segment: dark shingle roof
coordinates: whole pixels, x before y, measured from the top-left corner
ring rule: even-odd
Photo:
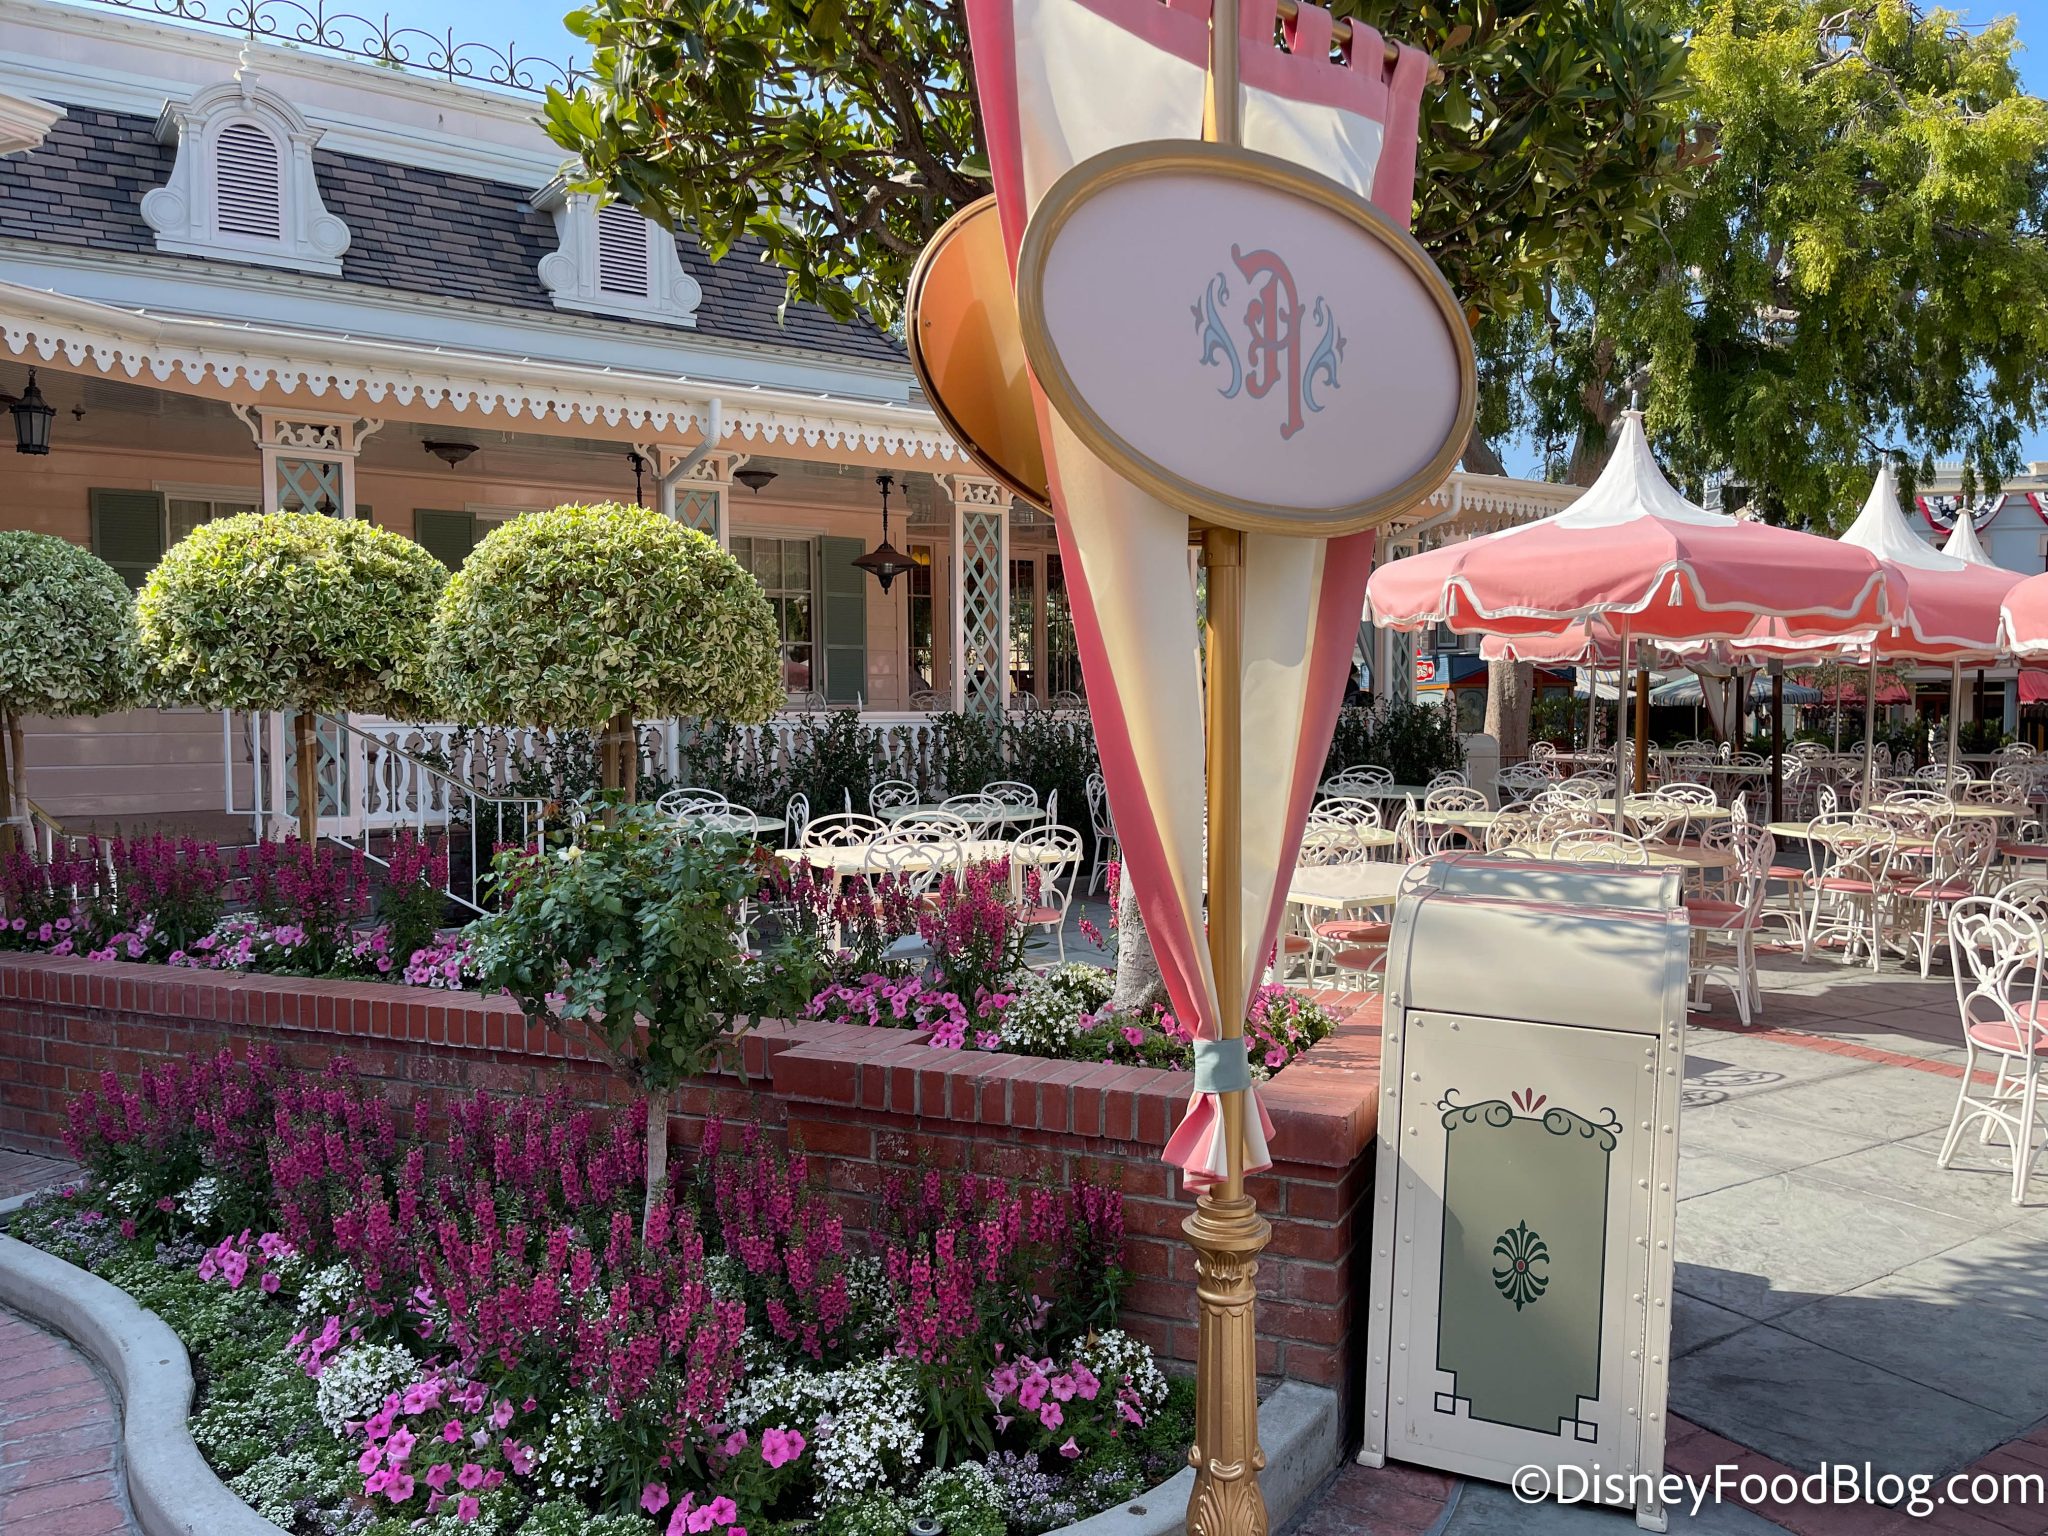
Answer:
[[[529,205],[530,187],[315,150],[315,171],[326,207],[350,226],[352,242],[343,259],[342,283],[546,311],[555,309],[537,274],[537,264],[555,245],[552,218]],[[152,118],[79,106],[55,123],[41,147],[0,161],[0,236],[57,245],[146,254],[155,250],[154,233],[140,216],[141,197],[169,180],[175,150],[156,142]],[[704,289],[694,334],[761,345],[791,347],[867,361],[902,363],[902,350],[868,323],[839,324],[816,305],[792,304],[778,324],[785,283],[781,269],[760,260],[759,246],[741,245],[720,262],[710,262],[692,234],[677,236],[682,263]]]

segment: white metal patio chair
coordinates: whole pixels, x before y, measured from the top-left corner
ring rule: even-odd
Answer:
[[[886,832],[885,824],[875,817],[853,812],[842,812],[811,818],[805,827],[799,846],[805,848],[830,848],[855,847],[874,842]]]
[[[940,810],[960,818],[969,825],[976,840],[985,840],[992,836],[995,829],[1003,824],[1004,803],[984,794],[950,796],[941,803]]]
[[[1816,851],[1815,874],[1808,884],[1809,902],[1802,954],[1810,959],[1817,947],[1833,939],[1842,942],[1844,964],[1853,963],[1859,949],[1867,951],[1870,970],[1878,970],[1883,948],[1886,886],[1896,851],[1896,834],[1886,827],[1840,813],[1832,818],[1817,818],[1809,824],[1807,844]]]
[[[920,798],[918,788],[907,780],[885,779],[874,784],[869,790],[868,799],[870,813],[878,817],[884,817],[885,812],[918,803]]]
[[[657,799],[656,808],[661,814],[679,818],[726,810],[730,803],[727,796],[720,792],[703,788],[683,787],[668,791]]]
[[[1025,928],[1050,928],[1056,937],[1057,963],[1065,964],[1064,929],[1073,902],[1083,857],[1083,845],[1079,832],[1062,825],[1042,825],[1026,829],[1012,843],[1022,865],[1027,895],[1018,919]],[[1035,874],[1036,899],[1029,895]]]
[[[1108,864],[1113,860],[1120,862],[1121,856],[1108,806],[1105,781],[1100,773],[1090,773],[1085,782],[1085,792],[1095,850],[1087,889],[1091,894],[1105,885]]]
[[[2011,1203],[2023,1203],[2033,1157],[2048,1126],[2042,1125],[2044,1056],[2048,1056],[2048,1023],[2041,1010],[2045,935],[2037,914],[1999,898],[1973,897],[1956,904],[1949,913],[1948,931],[1959,1017],[1965,1040],[1966,1058],[1955,1110],[1936,1163],[1948,1169],[1964,1133],[1974,1125],[1986,1144],[1999,1132],[2013,1151]],[[1980,1061],[1988,1057],[1993,1085],[1987,1090],[1979,1087]]]
[[[807,795],[800,792],[790,796],[785,808],[785,823],[788,845],[792,847],[803,847],[804,834],[810,820],[810,807]]]
[[[1932,955],[1945,934],[1949,914],[1963,901],[1982,894],[1997,854],[1996,830],[1990,821],[1964,818],[1939,828],[1927,858],[1908,865],[1896,862],[1891,873],[1891,898],[1899,910],[1901,929],[1912,935],[1923,979],[1929,975]]]
[[[1721,980],[1733,992],[1740,1021],[1745,1025],[1762,1012],[1763,1002],[1756,962],[1756,938],[1762,922],[1776,840],[1764,825],[1745,823],[1737,827],[1731,843],[1737,860],[1724,896],[1686,896],[1685,903],[1694,938],[1690,979],[1694,1003],[1704,1006],[1705,988],[1710,980]],[[1727,964],[1716,959],[1716,946],[1726,946],[1731,953]]]
[[[1582,828],[1566,832],[1554,839],[1548,848],[1548,857],[1561,862],[1599,863],[1638,867],[1649,866],[1649,852],[1642,839],[1606,827],[1598,828]]]

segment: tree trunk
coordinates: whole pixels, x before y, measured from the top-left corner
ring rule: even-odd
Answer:
[[[1119,881],[1117,920],[1118,945],[1116,975],[1111,1005],[1119,1010],[1142,1009],[1168,1001],[1158,962],[1149,940],[1129,875],[1126,871]]]
[[[642,1239],[646,1241],[653,1211],[659,1203],[667,1178],[670,1091],[664,1088],[646,1090],[647,1121],[645,1143],[645,1197],[643,1205]]]
[[[617,802],[634,803],[637,790],[637,746],[631,712],[621,711],[598,728],[601,787],[607,793],[602,815],[607,828],[617,825]]]
[[[299,839],[309,845],[317,840],[318,800],[318,746],[315,716],[310,708],[301,708],[294,716],[296,789],[298,805]]]
[[[1488,687],[1484,731],[1498,742],[1500,764],[1504,766],[1520,761],[1528,756],[1535,668],[1533,664],[1502,661],[1488,662]]]
[[[15,850],[17,834],[14,819],[15,813],[13,786],[15,768],[11,732],[11,714],[0,710],[0,859],[9,855]],[[20,810],[25,817],[25,804]]]

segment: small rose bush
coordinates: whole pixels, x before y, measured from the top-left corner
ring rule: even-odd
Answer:
[[[309,1076],[265,1054],[170,1063],[131,1083],[109,1076],[70,1107],[70,1150],[90,1171],[85,1184],[30,1203],[11,1230],[128,1288],[185,1337],[202,1384],[193,1436],[231,1488],[294,1536],[467,1530],[499,1536],[747,1536],[807,1528],[826,1536],[906,1536],[912,1520],[936,1518],[955,1536],[1016,1536],[1044,1529],[1049,1509],[1082,1516],[1171,1476],[1186,1456],[1189,1398],[1114,1321],[1122,1282],[1122,1204],[1115,1190],[923,1171],[884,1178],[869,1233],[854,1242],[806,1156],[753,1128],[709,1124],[642,1223],[642,1107],[611,1114],[479,1094],[445,1106],[429,1138],[342,1061]]]

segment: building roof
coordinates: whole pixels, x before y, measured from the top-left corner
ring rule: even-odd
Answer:
[[[352,232],[337,289],[350,285],[547,312],[556,308],[538,276],[537,265],[556,245],[552,218],[530,205],[531,187],[315,149],[313,159],[322,199]],[[47,245],[156,255],[155,235],[139,211],[143,194],[169,181],[175,150],[157,141],[151,117],[77,106],[53,126],[41,147],[0,160],[0,235]],[[902,349],[868,322],[839,323],[817,305],[791,302],[779,318],[785,291],[783,270],[762,260],[759,243],[744,241],[719,262],[710,261],[692,234],[676,236],[681,263],[704,290],[692,335],[878,363],[904,363]],[[165,262],[234,265],[219,259],[163,255]],[[659,319],[621,323],[661,325]]]

